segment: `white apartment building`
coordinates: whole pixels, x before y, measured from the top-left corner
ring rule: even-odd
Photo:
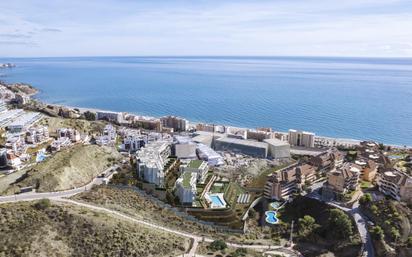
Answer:
[[[69,138],[72,142],[77,142],[81,140],[81,136],[80,134],[77,130],[69,128],[60,128],[58,129],[57,130],[57,134],[58,138],[65,137]]]
[[[194,173],[196,174],[196,178],[198,183],[204,183],[205,180],[207,176],[208,170],[209,170],[207,162],[206,162],[202,160],[191,160],[187,165],[183,166],[181,166],[181,169],[182,173],[189,172]]]
[[[164,180],[166,173],[165,167],[168,158],[171,154],[171,150],[170,143],[162,141],[156,141],[148,144],[137,152],[137,169],[138,177],[149,183],[154,184],[159,187],[164,187]]]
[[[310,132],[300,131],[292,129],[289,130],[288,140],[290,145],[293,146],[313,147],[315,146],[315,134]]]
[[[25,137],[27,143],[32,144],[37,144],[42,142],[48,139],[49,138],[49,134],[48,127],[46,126],[40,126],[36,127],[33,127],[27,130]]]
[[[192,205],[195,199],[197,190],[196,186],[197,174],[193,172],[188,171],[184,171],[181,175],[176,181],[175,188],[176,195],[177,195],[181,203],[185,205]]]

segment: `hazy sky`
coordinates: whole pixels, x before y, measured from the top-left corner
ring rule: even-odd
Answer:
[[[412,0],[288,0],[254,1],[208,0],[199,1],[149,0],[18,0],[7,1],[0,1],[0,57],[15,56],[64,56],[127,55],[239,55],[340,56],[387,56],[412,57]]]

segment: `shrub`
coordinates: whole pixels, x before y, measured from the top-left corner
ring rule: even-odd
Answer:
[[[239,248],[237,249],[236,249],[233,255],[233,257],[235,257],[246,256],[247,254],[247,250],[244,248]]]
[[[372,227],[374,228],[370,231],[373,237],[377,239],[383,239],[384,235],[384,233],[383,229],[379,226],[374,226],[376,227]]]
[[[223,250],[227,248],[227,244],[222,240],[219,239],[214,241],[210,244],[209,249],[210,249],[214,251],[216,251]]]
[[[412,236],[409,236],[407,241],[407,245],[410,249],[412,246]]]
[[[49,199],[43,199],[39,200],[39,201],[35,203],[34,207],[39,210],[44,210],[50,207],[51,205],[51,203]]]
[[[372,197],[371,194],[367,193],[368,194],[365,194],[360,198],[359,203],[362,205],[366,205],[372,201]]]

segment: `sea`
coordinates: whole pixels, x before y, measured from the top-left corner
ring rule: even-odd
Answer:
[[[375,141],[397,145],[412,145],[412,59],[404,58],[347,58],[303,57],[64,57],[59,58],[0,58],[0,63],[10,62],[16,64],[16,68],[0,69],[0,80],[8,82],[22,82],[31,84],[41,91],[36,97],[46,102],[81,107],[127,112],[151,116],[175,115],[187,118],[191,121],[211,123],[253,128],[260,127],[270,127],[278,131],[286,131],[291,128],[313,132],[319,135],[340,138],[349,138]]]

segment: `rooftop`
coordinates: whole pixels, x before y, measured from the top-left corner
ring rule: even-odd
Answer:
[[[272,145],[277,146],[288,146],[289,144],[289,143],[278,139],[272,138],[274,139],[265,139],[264,142],[265,142]]]
[[[196,169],[200,168],[201,164],[202,166],[203,161],[201,160],[193,160],[188,163],[188,168],[192,168]]]
[[[249,140],[240,139],[232,138],[224,137],[226,138],[220,138],[215,141],[218,141],[233,144],[250,146],[254,147],[263,148],[267,149],[268,146],[267,143],[255,141]]]

